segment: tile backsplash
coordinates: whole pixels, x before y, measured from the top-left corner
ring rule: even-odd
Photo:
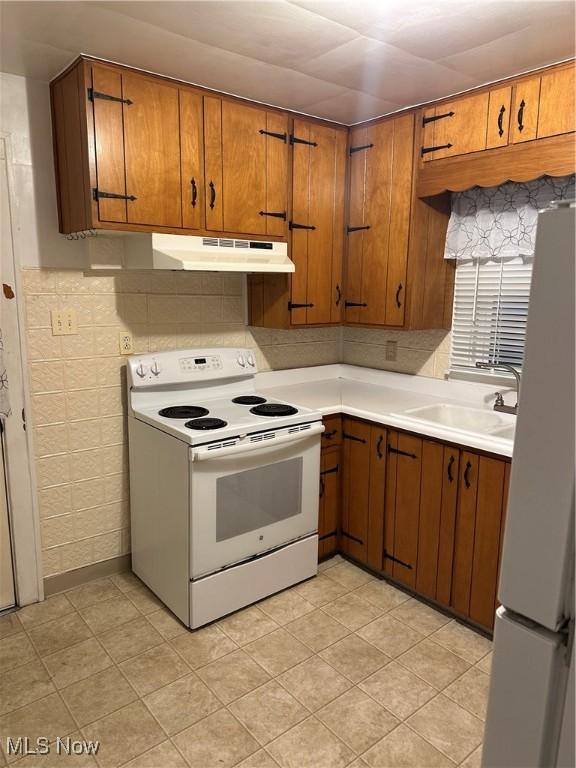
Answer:
[[[71,270],[27,268],[22,270],[26,305],[28,368],[33,410],[32,416],[41,525],[44,576],[50,576],[130,552],[128,490],[125,359],[119,353],[119,332],[130,332],[136,353],[188,347],[243,346],[253,348],[261,371],[343,362],[431,376],[442,376],[447,364],[448,336],[446,332],[409,332],[351,328],[318,328],[278,331],[245,326],[244,277],[238,274],[131,272],[107,274]],[[74,308],[78,322],[77,335],[53,336],[51,326],[51,309]],[[386,360],[386,342],[397,341],[396,361]]]

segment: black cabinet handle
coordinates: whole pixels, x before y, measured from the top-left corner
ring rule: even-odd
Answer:
[[[466,463],[466,467],[464,473],[464,479],[466,487],[466,488],[470,488],[471,487],[471,483],[469,477],[470,470],[472,469],[472,465],[469,461]]]
[[[339,306],[341,302],[342,296],[342,292],[339,284],[337,284],[336,287],[336,303],[335,301],[336,306]]]
[[[325,492],[325,482],[323,478],[324,477],[320,477],[320,491],[319,495],[321,499],[322,498]]]
[[[191,205],[193,208],[196,207],[197,199],[197,185],[194,177],[191,180]]]
[[[211,209],[213,209],[215,205],[216,197],[216,192],[214,184],[211,180],[209,184],[210,192],[210,201],[209,205]]]
[[[498,133],[501,138],[504,132],[503,125],[503,120],[504,114],[506,110],[504,105],[502,105],[499,111],[498,120],[497,119],[498,129]]]
[[[337,434],[337,430],[335,429],[329,432],[325,432],[323,433],[323,437],[327,439],[331,439]]]
[[[383,438],[384,440],[383,435],[380,435],[378,440],[376,449],[379,460],[383,458],[383,454],[381,448],[382,448]]]
[[[395,297],[397,307],[399,308],[401,307],[400,294],[403,289],[403,286],[401,282],[398,286]]]
[[[449,482],[452,483],[454,478],[453,479],[452,468],[455,460],[454,456],[451,456],[448,463],[447,470],[447,474]]]
[[[521,133],[524,127],[523,120],[524,109],[526,105],[524,100],[522,98],[518,112],[517,116],[518,124],[518,131]]]

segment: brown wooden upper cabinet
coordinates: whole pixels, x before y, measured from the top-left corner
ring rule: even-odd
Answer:
[[[409,115],[350,130],[350,194],[347,232],[348,240],[345,316],[347,322],[376,325],[399,326],[404,325],[409,231],[410,223],[414,129],[414,115]]]
[[[202,229],[204,225],[204,171],[203,100],[200,94],[187,90],[180,90],[180,140],[181,162],[182,208],[182,223],[184,228],[191,229]]]
[[[296,270],[292,277],[290,307],[290,320],[292,325],[338,323],[343,302],[342,267],[346,149],[346,133],[320,124],[295,119],[293,129],[292,214],[290,223],[291,237],[291,254]]]
[[[443,103],[427,110],[423,119],[425,124],[424,141],[421,151],[422,158],[425,162],[479,151],[486,148],[486,132],[489,104],[489,93],[485,92]]]
[[[91,193],[97,205],[99,220],[171,227],[182,227],[180,174],[179,100],[178,88],[171,84],[129,72],[122,72],[99,66],[92,66],[92,85],[88,95],[93,104],[94,151],[96,183]]]
[[[288,212],[287,202],[288,186],[288,119],[286,115],[213,96],[204,96],[205,172],[206,228],[210,230],[261,235],[285,235]]]
[[[486,137],[486,149],[496,148],[508,145],[509,139],[510,116],[511,112],[512,86],[508,86],[490,91],[489,96]]]

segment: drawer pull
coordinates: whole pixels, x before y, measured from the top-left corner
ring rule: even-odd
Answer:
[[[191,180],[191,205],[193,208],[196,207],[197,201],[197,185],[194,177]]]
[[[209,184],[210,192],[210,199],[209,208],[214,209],[216,198],[216,193],[215,186],[212,180]]]
[[[497,122],[498,126],[498,133],[501,138],[504,132],[503,125],[503,119],[506,109],[504,105],[502,105],[500,109]]]
[[[471,483],[469,477],[470,471],[472,468],[472,464],[468,461],[465,468],[464,475],[464,479],[466,487],[466,488],[470,488],[471,487]]]
[[[342,292],[339,284],[337,284],[336,287],[336,303],[335,301],[336,306],[339,306],[341,302],[342,296]]]
[[[452,483],[454,478],[453,479],[452,468],[455,460],[454,456],[451,456],[448,463],[447,468],[447,476],[450,483]]]
[[[400,294],[403,289],[403,286],[401,282],[398,286],[395,297],[397,307],[399,308],[401,307]]]
[[[520,105],[517,116],[518,124],[518,132],[522,132],[524,127],[523,120],[524,110],[526,105],[524,100],[520,101]]]
[[[383,435],[380,435],[377,443],[376,450],[378,458],[381,459],[383,458],[383,454],[381,449],[384,438]]]

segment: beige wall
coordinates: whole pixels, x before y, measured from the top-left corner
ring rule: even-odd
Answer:
[[[344,327],[342,331],[342,362],[350,364],[439,378],[443,378],[448,368],[450,343],[450,333],[444,330],[422,331],[397,331],[393,330]],[[387,349],[387,342],[394,342],[395,351]],[[387,359],[387,350],[397,357],[395,360]]]
[[[41,523],[44,576],[53,575],[129,552],[129,532],[126,421],[125,359],[119,355],[119,333],[128,329],[133,336],[136,352],[200,346],[249,346],[255,349],[261,369],[282,368],[337,362],[340,356],[340,328],[284,332],[249,329],[244,326],[243,277],[236,275],[189,273],[125,273],[117,275],[96,275],[76,270],[36,269],[23,269],[23,282],[26,299],[27,342]],[[65,307],[75,308],[78,319],[78,335],[52,336],[50,310]]]

